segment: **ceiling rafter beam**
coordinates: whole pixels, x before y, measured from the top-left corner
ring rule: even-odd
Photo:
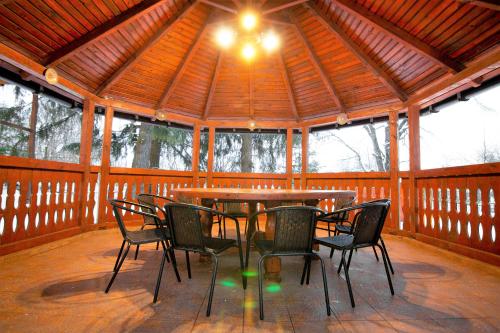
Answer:
[[[238,13],[237,9],[232,8],[218,3],[214,1],[208,0],[199,0],[200,2],[205,4],[222,10],[233,14],[237,14]]]
[[[264,16],[269,14],[281,11],[286,9],[292,7],[302,4],[308,1],[309,0],[296,0],[268,9],[263,11],[262,15]]]
[[[254,100],[255,94],[254,90],[255,86],[254,77],[254,64],[252,63],[248,65],[249,69],[248,73],[249,89],[249,115],[250,119],[254,119],[255,113],[254,107],[255,105]]]
[[[304,34],[294,16],[290,16],[291,20],[294,23],[293,27],[296,34],[304,46],[310,60],[313,65],[320,76],[320,77],[335,103],[342,112],[345,110],[345,106],[341,99],[339,93],[333,85],[331,80],[327,74],[319,59],[314,52],[311,45]]]
[[[405,30],[386,20],[380,16],[372,12],[358,3],[346,0],[332,0],[334,4],[366,23],[370,24],[404,45],[410,48],[421,55],[438,63],[442,66],[453,72],[458,72],[464,69],[466,67],[459,62],[450,58],[445,54],[436,49],[412,35]]]
[[[232,0],[233,4],[234,3],[237,8],[241,8],[243,6],[241,2],[242,1],[236,0]]]
[[[217,57],[216,65],[215,66],[210,83],[210,85],[205,104],[205,108],[202,117],[203,120],[206,120],[208,117],[210,109],[212,104],[213,98],[215,91],[218,78],[220,71],[222,59],[222,53],[223,52],[219,51]]]
[[[498,2],[498,0],[485,0],[481,1],[477,0],[456,0],[456,1],[473,5],[480,7],[486,8],[498,11],[500,10],[500,5]]]
[[[95,93],[97,95],[101,95],[118,80],[124,75],[126,71],[134,65],[141,57],[148,50],[166,35],[181,19],[191,12],[197,2],[193,1],[194,2],[188,2],[174,15],[168,19],[160,29],[152,36],[116,71],[99,86]]]
[[[298,113],[296,99],[291,83],[288,70],[285,63],[284,58],[282,51],[280,51],[278,56],[277,56],[283,80],[285,84],[287,91],[291,107],[292,114],[296,121],[300,121],[300,117]]]
[[[203,27],[199,29],[197,34],[194,39],[189,48],[185,53],[184,56],[178,66],[175,73],[170,81],[165,88],[155,108],[160,108],[167,103],[171,96],[173,92],[179,83],[186,69],[188,64],[192,59],[196,52],[199,48],[202,41],[208,30],[207,20]]]
[[[85,34],[53,52],[44,60],[43,65],[48,67],[52,67],[56,66],[77,52],[85,48],[89,45],[109,35],[138,17],[139,16],[147,14],[166,2],[166,0],[145,0],[114,17]]]
[[[387,88],[403,102],[408,99],[406,92],[365,52],[351,39],[347,35],[336,23],[331,20],[314,5],[304,4],[304,6],[308,11],[312,15],[319,21],[332,33],[339,39],[341,43],[355,55]]]

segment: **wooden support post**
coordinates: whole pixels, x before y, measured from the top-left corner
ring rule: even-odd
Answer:
[[[30,117],[30,129],[28,145],[28,152],[29,158],[35,158],[36,133],[36,129],[37,117],[39,105],[38,93],[33,93],[32,96],[32,109]]]
[[[106,224],[105,218],[106,206],[111,209],[107,202],[107,193],[109,180],[110,164],[111,139],[112,135],[112,125],[114,113],[114,109],[110,106],[107,106],[106,109],[104,129],[103,138],[103,142],[101,160],[100,174],[99,197],[99,204],[98,223],[102,225]]]
[[[88,189],[88,185],[90,181],[91,152],[92,148],[94,117],[95,106],[94,101],[85,98],[83,108],[80,145],[80,163],[83,167],[82,182],[81,181],[79,213],[78,220],[82,230],[87,230],[90,223],[87,223],[85,216],[86,209],[88,205],[87,199]],[[91,207],[88,215],[92,216],[91,211]]]
[[[301,181],[301,189],[306,189],[307,185],[306,172],[307,174],[308,168],[308,150],[309,132],[309,128],[307,127],[303,127],[302,130],[302,154]]]
[[[192,156],[192,163],[193,183],[193,187],[199,187],[199,167],[200,145],[200,137],[201,135],[200,130],[201,130],[199,125],[195,125],[193,131],[193,135]]]
[[[398,229],[399,221],[399,206],[400,202],[399,197],[399,169],[398,146],[398,111],[394,110],[389,113],[389,122],[390,144],[390,186],[391,212],[392,224],[393,228]]]
[[[420,107],[417,105],[413,105],[408,108],[409,139],[409,158],[410,162],[409,175],[409,196],[410,226],[410,231],[414,236],[418,231],[418,191],[415,176],[415,172],[421,169],[420,160],[420,127],[419,123],[420,119]]]
[[[287,187],[288,189],[292,189],[293,176],[293,170],[292,166],[293,160],[293,128],[287,128],[286,137],[286,165],[287,183]]]
[[[214,157],[215,135],[215,127],[209,127],[209,132],[208,151],[207,172],[207,188],[211,188],[213,184],[213,167]]]

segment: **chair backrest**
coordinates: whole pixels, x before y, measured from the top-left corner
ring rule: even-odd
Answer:
[[[120,231],[125,240],[129,232],[123,220],[122,215],[122,211],[126,211],[139,215],[141,215],[144,219],[149,218],[156,226],[160,225],[159,219],[155,213],[150,207],[128,201],[115,199],[108,199],[109,203],[112,205],[114,216],[118,224]],[[133,209],[132,207],[139,207],[140,210]]]
[[[268,218],[275,218],[275,229],[272,253],[310,253],[312,250],[312,243],[316,221],[316,214],[321,211],[315,207],[305,206],[284,206],[273,208],[263,212],[269,214]]]
[[[390,206],[390,200],[384,199],[361,204],[363,205],[357,216],[353,232],[354,236],[353,244],[356,246],[370,246],[378,243]]]
[[[205,247],[203,238],[202,227],[200,219],[200,211],[205,210],[204,207],[200,207],[195,205],[180,203],[169,203],[165,205],[165,210],[167,214],[173,245],[178,248],[197,250],[204,251]]]
[[[342,197],[340,198],[335,199],[334,206],[334,210],[338,210],[350,207],[352,206],[356,198],[352,197]],[[333,214],[329,217],[333,220],[340,221],[345,221],[349,219],[349,211],[343,211],[345,212],[341,212],[334,214]]]
[[[158,210],[162,211],[162,212],[165,216],[165,212],[163,210],[162,206],[167,202],[175,202],[172,199],[165,197],[147,193],[141,193],[137,195],[137,199],[139,203],[145,206],[146,206],[150,207],[158,216]],[[146,216],[144,216],[144,224],[154,224],[154,221],[150,218]]]

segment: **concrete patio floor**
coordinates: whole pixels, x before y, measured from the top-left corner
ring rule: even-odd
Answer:
[[[256,277],[251,278],[246,292],[242,290],[236,249],[229,251],[221,257],[211,317],[205,317],[211,264],[198,262],[196,254],[191,257],[193,279],[187,279],[184,253],[177,253],[182,282],[176,282],[171,264],[166,264],[157,305],[152,303],[153,293],[162,252],[149,245],[141,249],[137,262],[130,253],[109,294],[104,293],[122,239],[117,229],[87,233],[0,258],[0,332],[253,332],[258,331],[281,332],[451,332],[500,332],[500,268],[469,259],[410,239],[386,235],[385,239],[396,272],[393,278],[395,295],[391,297],[382,263],[376,261],[371,249],[361,250],[353,256],[350,273],[357,308],[351,308],[344,275],[335,273],[340,258],[337,252],[331,261],[328,257],[329,249],[322,248],[321,253],[326,265],[332,312],[331,318],[326,315],[319,262],[313,262],[310,285],[299,285],[303,258],[289,258],[282,261],[282,282],[278,285],[266,282],[265,299],[265,321],[260,321],[258,315],[258,291]],[[249,266],[256,271],[257,254],[253,253]]]

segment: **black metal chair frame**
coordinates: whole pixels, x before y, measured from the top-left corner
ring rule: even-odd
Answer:
[[[339,228],[339,223],[335,226],[334,236],[342,233],[345,234],[352,234],[354,230],[355,226],[359,213],[355,214],[354,218],[353,218],[352,222],[348,221],[348,212],[344,212],[340,215],[344,215],[346,218],[343,222],[340,223],[341,226],[345,226],[342,223],[347,222],[350,224],[349,229],[343,228]],[[382,236],[380,236],[380,242],[382,247],[382,251],[385,253],[391,273],[394,275],[394,270],[387,249],[383,240]],[[339,216],[337,211],[333,211],[333,212],[322,215],[317,219],[323,222],[323,219],[329,219],[331,215],[332,217]],[[379,257],[376,250],[376,246],[372,246],[372,247],[376,260],[379,261]],[[388,200],[386,199],[379,199],[381,200],[376,200],[364,203],[385,202]],[[330,252],[330,258],[334,257],[333,256],[334,250],[333,247]],[[328,236],[328,237],[332,237],[331,236],[330,230]],[[324,228],[322,229],[317,227],[317,229],[325,230]]]
[[[207,207],[181,203],[169,203],[165,205],[165,210],[168,215],[168,224],[169,222],[172,238],[172,246],[174,249],[183,250],[186,252],[186,261],[188,272],[188,277],[191,278],[191,273],[189,257],[189,252],[194,252],[204,254],[209,254],[213,260],[213,268],[210,288],[209,289],[209,298],[207,307],[206,316],[210,316],[214,289],[218,268],[218,255],[230,247],[237,247],[239,251],[240,261],[240,267],[243,274],[244,267],[243,254],[242,250],[240,232],[239,223],[237,219],[227,214]],[[236,243],[223,249],[219,252],[215,251],[207,246],[206,245],[206,239],[219,240],[216,238],[203,236],[199,212],[202,211],[215,215],[219,215],[234,221],[236,227],[237,239],[233,241]],[[176,222],[172,212],[172,207],[183,207],[197,211],[197,220],[199,227],[197,231],[200,244],[199,246],[184,246],[177,243],[175,224],[183,222]],[[246,289],[246,281],[244,280],[242,275],[243,288]]]
[[[286,256],[305,256],[305,265],[302,273],[301,282],[303,285],[306,272],[306,267],[310,267],[307,271],[307,280],[306,284],[309,284],[310,268],[313,256],[320,260],[322,272],[326,306],[327,310],[327,316],[331,315],[330,303],[329,298],[327,281],[324,263],[322,258],[312,250],[313,240],[316,222],[316,212],[324,212],[318,208],[307,206],[281,206],[257,212],[250,217],[249,231],[247,234],[246,261],[245,266],[245,270],[248,269],[250,253],[250,245],[255,233],[255,223],[258,219],[259,215],[274,213],[285,210],[311,210],[311,223],[307,247],[304,251],[294,252],[286,252],[276,247],[276,237],[281,231],[281,222],[276,221],[275,234],[273,240],[271,241],[273,245],[270,253],[265,253],[259,258],[258,265],[259,300],[260,319],[264,320],[263,287],[263,263],[266,258]],[[245,277],[245,285],[246,283],[246,275]]]
[[[388,199],[365,203],[336,211],[339,212],[347,212],[361,210],[360,212],[356,214],[355,223],[353,223],[353,234],[338,235],[333,237],[327,237],[333,240],[341,238],[338,237],[352,237],[351,243],[344,245],[336,245],[329,242],[323,241],[319,238],[314,239],[321,245],[334,248],[342,251],[342,258],[338,268],[337,273],[340,274],[341,269],[343,266],[350,297],[351,305],[354,309],[355,304],[349,276],[349,269],[352,257],[353,251],[359,248],[372,247],[377,246],[381,251],[390,290],[392,295],[394,295],[394,291],[390,275],[386,253],[379,242],[381,233],[390,207],[390,200]],[[357,243],[358,234],[363,230],[363,221],[361,216],[362,210],[373,206],[383,206],[384,208],[377,222],[377,228],[375,231],[371,241],[363,243]],[[346,256],[348,250],[349,252],[349,256],[346,262]]]
[[[239,212],[235,212],[229,211],[226,208],[227,204],[233,204],[235,203],[242,204],[245,202],[237,201],[229,201],[223,200],[225,201],[221,201],[215,202],[215,209],[219,211],[218,204],[222,204],[222,211],[226,214],[231,216],[234,218],[244,218],[245,220],[245,225],[244,230],[246,236],[247,231],[248,219],[248,213],[245,213],[243,210]],[[218,216],[218,220],[213,224],[218,223],[219,225],[219,229],[218,233],[219,237],[224,238],[226,238],[226,236],[225,217],[221,216]],[[259,226],[257,223],[257,228],[259,231]],[[222,226],[223,233],[222,234],[221,228],[221,224]]]
[[[159,219],[152,209],[150,207],[129,201],[110,199],[109,202],[112,205],[114,214],[123,237],[123,241],[117,257],[113,271],[113,274],[104,293],[108,293],[124,261],[128,254],[129,250],[132,245],[148,244],[149,243],[161,242],[163,249],[163,253],[154,294],[153,302],[156,303],[166,258],[170,255],[174,269],[178,282],[181,282],[180,276],[177,269],[177,266],[174,252],[172,247],[166,244],[168,239],[165,229],[161,224]],[[155,222],[158,232],[155,233],[154,237],[147,238],[149,231],[141,230],[134,233],[137,235],[143,235],[143,239],[131,237],[131,232],[127,230],[120,214],[120,210],[124,210],[135,214],[152,218]],[[125,206],[127,205],[136,207],[140,207],[142,211],[136,210]],[[125,243],[127,243],[127,247],[122,255]]]
[[[163,209],[162,210],[161,205],[155,202],[155,199],[159,199],[168,202],[175,202],[174,200],[166,197],[148,193],[141,193],[136,196],[138,202],[142,205],[149,206],[158,216],[158,211],[161,211],[164,217],[164,221],[159,217],[162,225],[166,226],[168,229],[168,224],[166,221],[167,216]],[[147,226],[152,226],[156,227],[154,223],[147,222],[146,217],[142,226],[141,227],[141,231]],[[137,260],[140,245],[137,245],[135,253],[134,260]],[[157,242],[156,249],[157,251],[159,248],[159,242]],[[168,256],[167,258],[167,262],[170,262]],[[151,201],[147,200],[146,198],[151,199]]]

